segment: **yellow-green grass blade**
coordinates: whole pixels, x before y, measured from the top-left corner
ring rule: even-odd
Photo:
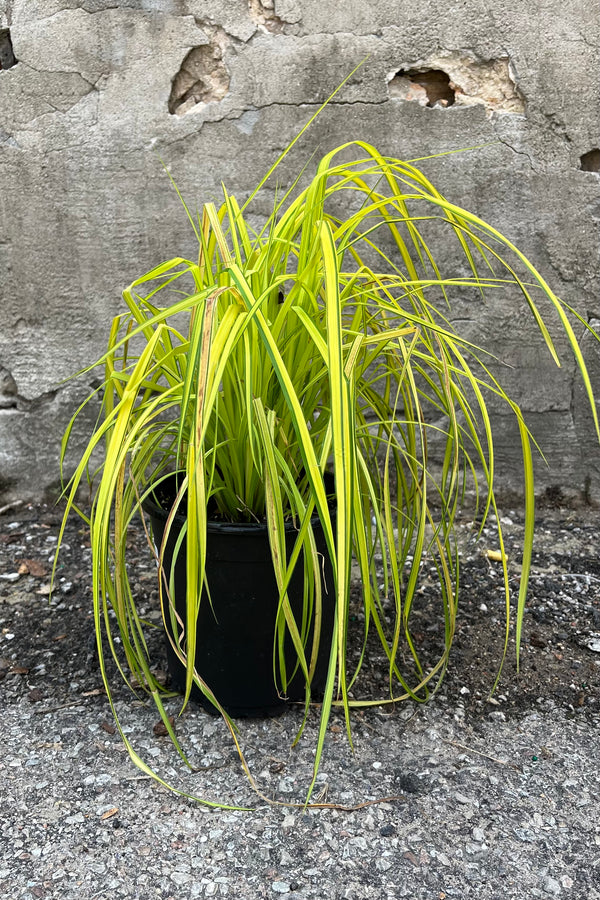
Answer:
[[[528,431],[524,423],[519,409],[514,404],[513,408],[518,420],[522,446],[524,470],[524,485],[525,513],[521,576],[517,603],[515,641],[516,645],[517,667],[519,667],[522,624],[525,607],[531,564],[535,519],[535,501],[533,468],[529,435]]]
[[[267,515],[269,537],[275,576],[279,593],[279,608],[283,612],[284,620],[290,634],[306,683],[309,679],[303,645],[291,607],[285,582],[289,583],[285,529],[282,512],[281,494],[274,449],[274,418],[273,411],[269,411],[268,420],[260,401],[255,400],[254,407],[262,440],[262,448],[264,452],[264,473],[266,481]],[[285,630],[278,614],[278,627],[273,631],[277,638],[278,655],[274,657],[274,665],[279,667],[279,676],[285,689],[287,682],[283,649]]]
[[[314,495],[316,510],[322,522],[328,547],[331,553],[334,545],[325,489],[320,478],[316,478],[314,473],[319,472],[319,464],[312,443],[310,434],[293,380],[284,363],[272,333],[241,271],[232,264],[231,276],[239,290],[240,294],[248,309],[248,317],[255,320],[262,344],[271,361],[274,374],[279,384],[292,420],[300,454]]]
[[[336,597],[338,637],[338,664],[339,686],[342,692],[342,698],[347,698],[347,686],[345,654],[346,644],[346,627],[350,587],[350,578],[352,551],[353,515],[352,495],[355,482],[355,449],[353,429],[354,416],[350,398],[351,377],[346,374],[343,353],[343,337],[339,297],[338,259],[331,230],[327,222],[321,222],[320,232],[325,280],[324,294],[327,328],[328,367],[331,411],[333,465],[336,483],[336,519],[337,527],[336,550]],[[346,710],[346,727],[350,737],[350,721]]]
[[[505,599],[505,633],[503,651],[494,683],[489,694],[493,694],[497,687],[501,677],[503,668],[508,652],[510,633],[510,623],[511,601],[508,566],[508,559],[506,553],[504,540],[499,513],[494,499],[494,514],[497,526],[499,546],[502,567]],[[517,657],[517,667],[519,664],[519,654],[520,634],[516,649]]]

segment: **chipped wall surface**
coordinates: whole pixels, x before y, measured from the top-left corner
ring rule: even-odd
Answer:
[[[93,379],[64,385],[61,380],[99,356],[124,286],[162,259],[194,253],[193,236],[163,163],[191,206],[219,198],[221,182],[243,199],[321,102],[361,60],[368,59],[287,158],[279,179],[292,178],[313,153],[358,137],[375,144],[385,153],[411,159],[467,148],[479,148],[423,161],[424,170],[448,197],[492,222],[525,250],[559,294],[586,319],[600,320],[598,237],[600,186],[600,85],[597,76],[600,29],[597,5],[575,0],[528,5],[516,0],[409,3],[405,0],[37,0],[0,0],[0,502],[12,496],[41,497],[57,480],[60,433]],[[587,495],[600,495],[600,455],[591,433],[590,416],[567,349],[561,371],[553,366],[517,297],[482,302],[459,298],[451,314],[466,334],[493,351],[511,367],[501,371],[524,409],[551,468],[538,465],[538,485],[559,485]],[[518,432],[509,418],[498,414],[497,463],[507,488],[519,485]],[[595,386],[600,394],[600,371],[594,338],[583,341]],[[256,214],[266,213],[274,191],[268,185]]]
[[[473,56],[455,52],[433,57],[417,62],[390,75],[388,90],[390,97],[401,100],[418,102],[423,106],[433,107],[437,105],[446,108],[451,105],[482,105],[490,118],[496,113],[525,114],[525,101],[518,88],[509,57],[481,61]]]

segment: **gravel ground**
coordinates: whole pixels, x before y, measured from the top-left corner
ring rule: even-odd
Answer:
[[[157,726],[157,713],[118,688],[116,707],[127,738],[160,775],[184,792],[253,810],[212,809],[168,791],[134,767],[115,725],[92,653],[89,560],[85,531],[74,521],[67,532],[58,592],[49,603],[47,584],[61,515],[44,506],[7,510],[0,518],[0,691],[4,711],[0,745],[0,895],[7,900],[117,898],[221,897],[367,900],[555,897],[600,900],[600,815],[598,807],[598,725],[600,721],[600,523],[596,510],[540,509],[538,534],[519,674],[510,653],[497,693],[488,698],[504,637],[495,530],[490,527],[477,547],[464,541],[460,621],[449,674],[431,703],[359,712],[353,718],[354,753],[349,748],[341,718],[332,719],[312,810],[301,806],[310,780],[317,724],[315,711],[297,748],[290,747],[302,717],[293,707],[279,719],[239,721],[240,741],[261,793],[277,803],[268,803],[252,792],[224,723],[193,706],[178,717],[177,699],[167,702],[180,741],[196,771],[187,770]],[[425,572],[414,632],[424,658],[434,654],[440,639],[433,586]],[[510,509],[503,512],[513,580],[518,574],[518,556],[511,553],[523,531],[520,513]],[[152,566],[139,557],[136,592],[147,599],[149,616],[155,615]],[[374,682],[381,668],[375,654],[368,663]],[[162,664],[162,643],[156,638],[157,666]]]

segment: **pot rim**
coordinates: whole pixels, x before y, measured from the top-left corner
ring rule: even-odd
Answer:
[[[208,518],[207,523],[207,531],[213,533],[249,534],[260,535],[268,533],[268,522],[229,522]],[[156,502],[152,495],[148,494],[141,503],[142,508],[147,514],[165,522],[170,514],[170,510],[166,510]],[[178,511],[173,518],[173,525],[181,529],[186,521],[186,516]],[[299,528],[291,521],[286,521],[284,525],[286,533],[298,532]],[[319,527],[321,523],[318,515],[312,515],[310,525]],[[329,502],[328,506],[333,519],[335,516],[335,503]],[[161,483],[177,473],[173,472],[168,474],[157,483]],[[152,489],[154,483],[150,482],[147,488]]]

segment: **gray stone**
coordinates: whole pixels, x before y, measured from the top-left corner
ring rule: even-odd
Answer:
[[[554,896],[558,896],[561,892],[562,888],[560,883],[555,879],[548,875],[543,878],[542,887],[545,893]]]

